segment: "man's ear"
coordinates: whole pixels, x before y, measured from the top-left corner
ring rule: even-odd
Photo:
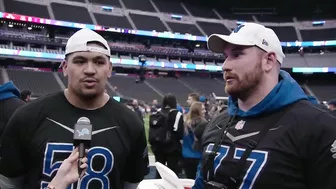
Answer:
[[[112,62],[109,62],[109,71],[108,78],[110,78],[112,74],[112,68],[113,70]]]
[[[66,60],[63,60],[63,62],[61,64],[63,72],[64,77],[66,77],[68,74],[67,70],[68,64]]]
[[[277,61],[275,53],[271,52],[269,53],[265,53],[264,56],[264,60],[265,60],[264,64],[264,68],[266,72],[270,72],[273,68],[273,67],[277,65]]]

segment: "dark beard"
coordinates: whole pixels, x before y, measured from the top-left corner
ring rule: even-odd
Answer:
[[[243,101],[249,97],[251,93],[253,93],[258,86],[261,80],[262,76],[261,62],[258,64],[257,64],[251,73],[248,73],[244,74],[242,78],[239,78],[237,86],[228,90],[225,88],[226,93],[232,97]]]

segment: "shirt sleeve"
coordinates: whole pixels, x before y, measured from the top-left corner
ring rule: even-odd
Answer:
[[[183,114],[180,112],[176,111],[176,115],[174,125],[173,127],[175,132],[176,132],[179,140],[182,140],[184,133],[184,123]]]
[[[308,160],[306,165],[307,169],[305,170],[307,174],[308,178],[307,179],[309,188],[316,188],[323,189],[336,188],[336,179],[335,181],[336,169],[336,117],[328,116],[323,115],[318,119],[314,128],[308,138],[308,150],[306,158]]]
[[[130,183],[137,183],[143,180],[144,176],[148,174],[149,172],[149,166],[148,151],[147,142],[145,134],[145,130],[143,124],[142,124],[138,122],[136,126],[134,124],[134,127],[141,128],[140,133],[137,138],[132,145],[131,150],[127,158],[123,176],[123,180]]]
[[[20,108],[12,116],[7,124],[1,139],[0,156],[0,174],[6,177],[10,178],[22,176],[26,171],[26,165],[25,161],[28,161],[27,155],[29,154],[27,150],[23,144],[27,144],[28,140],[28,135],[27,128],[29,128],[31,120],[29,120],[29,115],[25,115],[25,109]]]

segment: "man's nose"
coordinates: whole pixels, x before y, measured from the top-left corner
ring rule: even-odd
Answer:
[[[84,70],[84,73],[87,74],[95,74],[96,72],[96,67],[94,63],[90,62],[88,62]]]
[[[226,59],[223,64],[222,67],[223,72],[233,71],[232,70],[232,66],[231,68],[232,62],[233,61],[231,61],[227,59]]]

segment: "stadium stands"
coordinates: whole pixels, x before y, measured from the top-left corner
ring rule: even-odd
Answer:
[[[187,8],[191,15],[195,17],[199,17],[215,19],[219,19],[219,18],[211,8],[204,6],[201,7],[197,5],[190,3],[188,4],[184,3],[185,7]]]
[[[130,0],[123,0],[123,2],[126,8],[131,9],[145,11],[152,12],[156,12],[153,6],[150,1],[151,0],[136,0],[138,1]]]
[[[118,0],[109,1],[105,0],[103,1],[91,0],[92,5],[83,0],[74,0],[68,2],[77,2],[76,6],[69,3],[65,4],[61,2],[51,2],[52,13],[57,20],[70,21],[87,24],[93,24],[94,19],[99,24],[104,26],[125,28],[134,29],[130,23],[133,22],[138,30],[153,30],[162,32],[172,30],[171,32],[184,33],[189,33],[195,35],[202,36],[203,34],[196,25],[196,23],[207,36],[213,33],[222,33],[227,34],[234,26],[228,22],[221,20],[222,18],[226,20],[237,21],[258,21],[263,22],[267,25],[269,23],[286,23],[285,25],[279,24],[271,24],[271,28],[273,28],[280,37],[281,41],[292,41],[301,40],[301,37],[297,35],[296,29],[298,29],[299,33],[304,41],[322,40],[336,40],[335,34],[336,30],[334,25],[331,24],[328,28],[321,27],[303,27],[294,23],[293,17],[274,14],[258,14],[254,15],[248,14],[235,14],[228,12],[214,9],[204,6],[201,7],[190,3],[183,3],[176,1],[153,0],[155,1],[145,0],[134,1],[132,0],[121,0],[127,9],[131,9],[129,16],[131,21],[127,19],[128,13],[126,12],[117,14],[112,12],[112,14],[101,11],[92,12],[89,7],[100,5],[110,5],[116,8],[123,7]],[[50,18],[51,14],[45,4],[38,4],[34,1],[30,3],[13,0],[4,0],[5,11],[12,13],[21,14],[29,16],[35,16],[43,18]],[[155,7],[160,11],[164,13],[185,15],[187,20],[182,19],[178,21],[175,19],[170,21],[163,18],[161,13],[158,13]],[[145,13],[135,12],[131,10],[136,10],[145,11]],[[165,26],[164,22],[166,22],[169,28]],[[90,15],[90,10],[92,13],[92,18]],[[82,3],[81,7],[78,3]],[[302,17],[298,16],[299,20]],[[220,16],[218,18],[217,12]],[[196,17],[191,19],[190,17]]]
[[[183,7],[182,7],[180,2],[173,1],[157,0],[152,1],[154,2],[156,6],[159,10],[161,12],[173,14],[187,15],[188,14]]]
[[[328,29],[322,29],[304,30],[300,30],[302,37],[303,40],[306,41],[320,41],[331,40],[335,40],[336,38],[336,28],[332,28]]]
[[[62,21],[69,21],[81,23],[93,24],[93,22],[91,18],[87,9],[83,7],[67,5],[59,3],[56,3],[52,2],[51,5],[53,11],[55,16],[55,19]]]
[[[336,40],[336,26],[329,22],[327,26],[314,27],[304,22],[297,22],[295,18],[284,15],[260,14],[235,14],[231,12],[206,6],[198,6],[187,2],[156,0],[72,0],[55,2],[45,1],[33,1],[29,2],[13,0],[4,0],[5,12],[39,17],[48,19],[52,18],[61,21],[57,25],[61,25],[62,21],[67,21],[85,24],[98,24],[107,28],[118,28],[131,29],[188,34],[199,36],[210,35],[214,33],[229,34],[231,30],[237,26],[237,21],[249,21],[265,23],[276,32],[282,42]],[[109,41],[113,54],[112,58],[137,61],[140,54],[145,54],[148,61],[171,63],[187,63],[201,67],[205,65],[214,65],[221,66],[224,59],[223,55],[213,53],[207,50],[205,42],[190,40],[171,40],[160,38],[138,36],[109,32],[101,32]],[[121,95],[127,97],[140,99],[149,102],[160,97],[166,93],[173,93],[177,95],[179,103],[184,104],[187,96],[190,92],[197,91],[203,94],[209,94],[214,92],[218,95],[224,96],[222,79],[210,79],[214,73],[201,77],[197,74],[182,74],[179,79],[162,77],[156,78],[148,78],[145,83],[136,84],[133,76],[113,76],[109,81],[107,92],[111,95]],[[62,57],[67,38],[76,30],[64,27],[41,25],[20,22],[16,25],[12,21],[4,19],[0,23],[0,48],[19,50],[16,52],[28,51],[41,53],[45,52]],[[67,82],[61,73],[55,75],[50,72],[19,70],[7,69],[9,78],[15,81],[20,89],[29,88],[37,95],[44,95],[59,90],[63,87],[57,83],[57,76],[67,86]],[[299,47],[284,48],[287,57],[283,65],[284,68],[301,67],[335,67],[336,53],[332,47],[325,47],[317,49],[309,48],[302,54],[297,53]],[[322,92],[323,88],[320,84],[308,83],[321,99],[327,99],[331,96]],[[103,6],[114,6],[108,13]],[[27,17],[20,17],[20,21],[28,21]],[[178,19],[174,18],[169,14],[177,14]],[[140,68],[131,64],[126,67]],[[148,69],[157,69],[148,64]],[[305,20],[298,16],[298,20]],[[328,87],[334,83],[327,83]],[[57,62],[58,60],[48,60]]]
[[[226,94],[224,92],[224,82],[217,79],[213,79],[204,77],[194,76],[188,76],[184,77],[181,77],[180,80],[182,81],[190,87],[194,91],[196,91],[202,94],[208,95],[214,92],[216,95],[221,96],[226,96]]]
[[[185,102],[189,93],[194,92],[191,88],[188,87],[182,82],[181,81],[174,78],[148,78],[147,81],[149,83],[154,87],[158,89],[162,94],[172,93],[172,94],[176,95],[177,99],[180,104],[185,105]]]
[[[167,22],[167,23],[171,29],[174,33],[189,34],[200,36],[202,36],[202,34],[201,32],[195,25],[191,24],[184,24],[172,22]]]
[[[34,16],[38,17],[45,18],[49,19],[50,17],[47,7],[48,6],[36,4],[18,1],[8,0],[3,0],[4,2],[5,10],[8,12],[12,13],[25,15],[30,16]]]
[[[288,22],[289,23],[293,22],[293,17],[284,16],[274,15],[267,14],[265,15],[256,15],[256,19],[261,22],[269,22],[284,23]]]
[[[88,0],[89,2],[94,4],[103,5],[118,7],[122,7],[119,1],[120,0]]]
[[[114,27],[129,29],[132,29],[132,27],[129,22],[125,16],[115,16],[102,14],[96,13],[94,13],[94,17],[95,17],[98,24],[103,26]]]
[[[205,22],[197,21],[196,23],[201,27],[206,34],[206,35],[210,36],[212,34],[217,33],[226,35],[230,34],[230,30],[226,28],[224,24],[215,23]]]
[[[61,89],[56,80],[54,76],[51,72],[39,72],[28,70],[17,69],[13,68],[15,69],[7,69],[7,72],[10,79],[14,82],[17,87],[21,90],[29,89],[36,96],[41,96],[49,94],[55,92],[60,91]]]
[[[320,80],[310,80],[308,84],[309,88],[313,91],[314,95],[316,95],[319,99],[321,101],[328,101],[335,98],[336,90],[336,88],[335,81],[322,80],[322,79]]]
[[[278,36],[281,42],[282,41],[297,41],[298,39],[296,32],[294,27],[290,26],[277,27],[271,26],[269,27],[274,30],[274,31]]]
[[[109,79],[109,82],[113,85],[111,86],[117,87],[117,91],[124,97],[132,98],[136,99],[140,99],[146,102],[150,102],[154,99],[159,99],[163,98],[150,87],[145,83],[140,83],[138,84],[135,82],[136,78],[131,76],[121,76],[115,75]]]

